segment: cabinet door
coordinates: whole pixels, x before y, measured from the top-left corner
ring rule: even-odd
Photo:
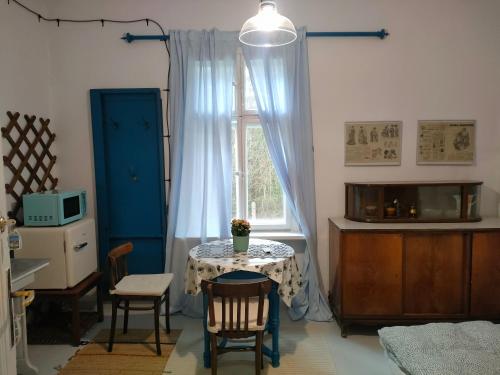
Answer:
[[[472,252],[471,294],[471,314],[475,317],[493,317],[500,318],[500,232],[487,232],[483,233],[474,233],[473,237]]]
[[[464,233],[426,234],[405,234],[405,266],[404,313],[411,314],[462,315],[466,313],[466,284],[467,254]]]
[[[342,269],[343,289],[342,287],[343,315],[357,316],[388,316],[402,314],[402,235],[398,234],[358,233],[346,233],[343,238]]]

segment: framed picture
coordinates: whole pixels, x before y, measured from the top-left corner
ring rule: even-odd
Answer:
[[[380,122],[346,122],[344,144],[345,153],[344,158],[346,166],[392,165],[401,165],[401,159],[402,121],[382,121]]]
[[[421,165],[440,164],[446,164],[469,165],[473,164],[475,159],[475,126],[476,124],[474,120],[424,120],[418,122],[417,145],[417,164]]]

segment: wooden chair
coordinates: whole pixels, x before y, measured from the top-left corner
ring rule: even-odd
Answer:
[[[108,352],[112,351],[116,326],[117,308],[124,310],[123,333],[126,334],[128,329],[128,319],[130,310],[137,310],[141,311],[150,310],[154,310],[155,335],[157,355],[161,355],[161,351],[159,329],[159,319],[161,303],[165,302],[165,316],[166,332],[170,334],[169,307],[169,286],[174,274],[165,273],[161,274],[135,275],[128,275],[126,256],[133,251],[133,244],[129,242],[115,248],[109,252],[108,257],[110,276],[110,294],[112,298],[112,318],[110,335],[108,348]],[[130,301],[150,301],[154,304],[151,306],[142,306],[130,307]]]
[[[263,367],[262,342],[269,309],[269,302],[267,296],[271,289],[272,281],[267,279],[263,281],[248,283],[244,282],[220,283],[202,280],[202,291],[208,295],[208,308],[207,329],[210,334],[211,346],[211,366],[213,375],[217,374],[217,355],[230,351],[255,350],[255,373],[258,375]],[[225,339],[235,339],[246,338],[256,336],[255,346],[249,347],[233,347],[217,346],[217,337]]]

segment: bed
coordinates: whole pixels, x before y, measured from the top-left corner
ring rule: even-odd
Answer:
[[[379,330],[380,343],[384,349],[393,374],[400,375],[500,375],[500,326],[486,321],[472,321],[461,323],[434,323],[417,326],[383,328]]]

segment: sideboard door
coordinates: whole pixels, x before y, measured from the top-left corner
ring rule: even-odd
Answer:
[[[471,292],[471,316],[478,317],[500,319],[500,232],[477,232],[473,234],[472,253]]]
[[[342,299],[343,316],[364,316],[368,318],[372,316],[396,316],[402,314],[402,234],[382,233],[370,233],[354,232],[345,234],[343,238],[342,271],[343,278]]]
[[[467,275],[465,271],[468,267],[468,260],[465,234],[457,232],[449,233],[409,233],[405,235],[405,264],[404,313],[410,315],[453,315],[464,316],[467,311]]]

